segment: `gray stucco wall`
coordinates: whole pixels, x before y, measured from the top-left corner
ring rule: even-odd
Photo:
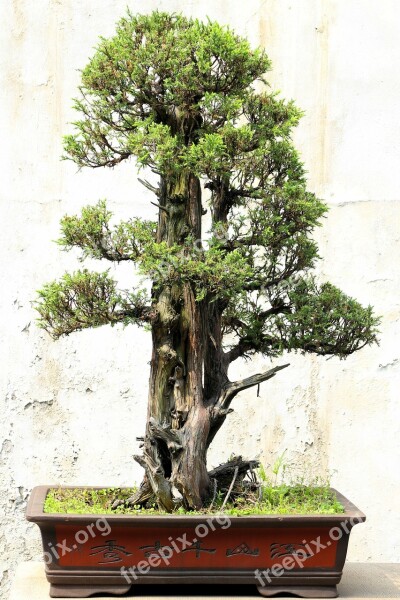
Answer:
[[[261,388],[261,399],[251,390],[234,401],[235,410],[210,455],[210,465],[216,465],[233,451],[250,457],[259,456],[267,466],[287,448],[287,460],[303,473],[332,474],[332,482],[368,514],[368,522],[354,531],[349,558],[358,561],[398,561],[400,546],[400,516],[397,503],[400,490],[399,325],[399,240],[400,210],[398,174],[400,160],[400,3],[395,0],[273,0],[221,1],[129,0],[129,7],[136,13],[157,8],[220,20],[267,48],[274,65],[270,82],[307,111],[296,137],[309,172],[310,188],[330,203],[332,209],[318,235],[323,258],[319,273],[364,303],[372,303],[383,317],[380,347],[366,349],[345,361],[291,356],[292,367]],[[1,3],[0,97],[1,157],[0,315],[1,405],[0,434],[0,500],[2,523],[0,538],[0,577],[5,591],[17,562],[39,555],[39,540],[37,528],[24,522],[23,513],[29,491],[35,484],[50,483],[124,485],[140,479],[140,469],[131,458],[144,427],[150,342],[147,334],[134,328],[108,328],[83,332],[54,343],[35,327],[31,302],[42,283],[76,267],[76,256],[60,253],[51,240],[57,239],[59,218],[105,196],[118,217],[154,215],[149,196],[137,182],[133,162],[113,170],[77,171],[74,165],[60,161],[61,138],[73,116],[70,106],[79,80],[78,69],[84,66],[99,35],[112,34],[115,21],[123,14],[128,0],[9,0]],[[232,378],[267,367],[265,359],[234,365]],[[111,272],[125,282],[130,280],[129,268],[119,267]]]

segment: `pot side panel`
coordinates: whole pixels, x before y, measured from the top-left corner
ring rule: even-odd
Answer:
[[[97,531],[94,527],[69,524],[58,524],[55,528],[57,546],[52,551],[60,567],[85,567],[118,571],[123,567],[137,567],[144,575],[151,569],[191,569],[195,568],[206,569],[262,569],[283,566],[285,570],[303,570],[319,568],[335,568],[338,541],[330,538],[330,527],[298,527],[294,528],[250,527],[221,528],[217,526],[179,527],[164,528],[148,526],[139,527],[115,525],[106,533]]]

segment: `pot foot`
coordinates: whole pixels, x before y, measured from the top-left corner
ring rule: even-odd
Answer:
[[[264,586],[257,586],[257,589],[261,596],[266,597],[272,597],[278,594],[291,594],[303,598],[334,598],[338,597],[338,594],[336,586],[289,586]]]
[[[109,594],[117,596],[127,593],[130,589],[131,585],[74,585],[52,584],[50,586],[50,598],[87,598],[95,594]]]

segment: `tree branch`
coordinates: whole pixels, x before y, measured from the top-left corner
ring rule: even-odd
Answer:
[[[157,196],[160,196],[160,188],[152,185],[146,180],[144,180],[140,178],[138,178],[138,181],[147,189],[152,192]]]
[[[278,372],[289,366],[289,363],[272,368],[265,372],[256,374],[242,380],[239,380],[235,382],[230,382],[224,389],[215,407],[216,410],[224,410],[228,409],[230,404],[233,399],[239,392],[254,386],[271,378]]]
[[[274,345],[274,339],[262,333],[257,339],[246,337],[246,330],[251,330],[251,326],[234,315],[230,315],[226,323],[231,326],[233,330],[239,338],[239,342],[224,354],[226,363],[229,364],[238,358],[245,355],[250,352],[262,352],[262,348],[272,348]],[[262,324],[270,317],[279,314],[290,313],[291,309],[290,305],[286,304],[283,301],[279,300],[270,308],[260,312],[252,312],[251,317],[253,321]]]
[[[147,246],[155,237],[156,222],[134,219],[110,227],[110,221],[112,214],[107,208],[105,200],[100,200],[96,205],[83,207],[80,215],[71,216],[65,215],[61,221],[61,227],[62,237],[57,241],[64,249],[69,250],[75,247],[82,249],[84,259],[88,257],[118,262],[123,261],[138,261],[144,253]]]
[[[228,365],[237,359],[244,356],[248,356],[255,353],[266,354],[271,351],[276,349],[276,347],[278,340],[266,335],[263,335],[253,339],[241,338],[239,342],[224,354],[225,360]]]
[[[233,362],[240,357],[245,355],[248,351],[252,349],[252,345],[250,341],[240,340],[237,344],[227,352],[224,354],[226,362],[229,364]]]
[[[34,305],[40,316],[39,325],[55,338],[83,329],[121,322],[141,324],[152,322],[156,317],[156,310],[151,306],[144,290],[132,293],[117,290],[115,281],[109,277],[107,273],[97,273],[84,270],[69,274],[65,274],[61,280],[52,282],[46,285],[39,292],[39,299]]]
[[[170,215],[170,210],[164,206],[161,205],[161,204],[154,202],[149,202],[153,205],[156,206],[159,210],[163,211],[167,214]]]

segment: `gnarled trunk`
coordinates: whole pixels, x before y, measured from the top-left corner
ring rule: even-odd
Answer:
[[[231,410],[230,403],[238,392],[273,376],[282,366],[234,383],[228,380],[229,353],[224,353],[222,345],[222,315],[225,307],[222,301],[214,301],[210,299],[196,300],[195,291],[189,280],[168,286],[153,286],[153,301],[158,317],[152,324],[152,353],[146,430],[142,445],[143,454],[134,458],[145,468],[145,477],[137,493],[130,499],[129,504],[144,504],[151,499],[155,499],[161,508],[171,512],[177,504],[196,509],[202,507],[210,492],[210,480],[221,485],[220,489],[225,490],[226,480],[233,474],[238,484],[255,462],[240,460],[230,462],[211,473],[207,473],[206,454],[209,446]],[[200,183],[194,175],[186,172],[168,181],[162,178],[159,193],[160,207],[157,240],[171,246],[177,244],[182,246],[183,258],[193,252],[193,247],[188,246],[189,238],[200,250],[202,208]],[[214,223],[226,223],[226,212],[221,209],[212,215]],[[175,268],[169,261],[164,268]],[[220,206],[217,200],[213,206]]]
[[[204,396],[203,381],[204,356],[206,345],[207,302],[195,300],[195,292],[189,281],[180,285],[152,289],[159,319],[152,326],[153,349],[152,353],[148,403],[147,426],[143,444],[143,456],[134,457],[145,469],[145,479],[133,502],[140,503],[154,495],[161,507],[169,511],[173,509],[175,503],[182,503],[189,508],[199,508],[208,494],[209,480],[206,464],[206,457],[212,412]],[[201,219],[202,215],[201,190],[198,179],[189,173],[184,173],[174,180],[161,180],[159,206],[158,242],[165,241],[168,245],[183,244],[183,254],[193,251],[184,244],[189,235],[195,240],[201,240]]]

